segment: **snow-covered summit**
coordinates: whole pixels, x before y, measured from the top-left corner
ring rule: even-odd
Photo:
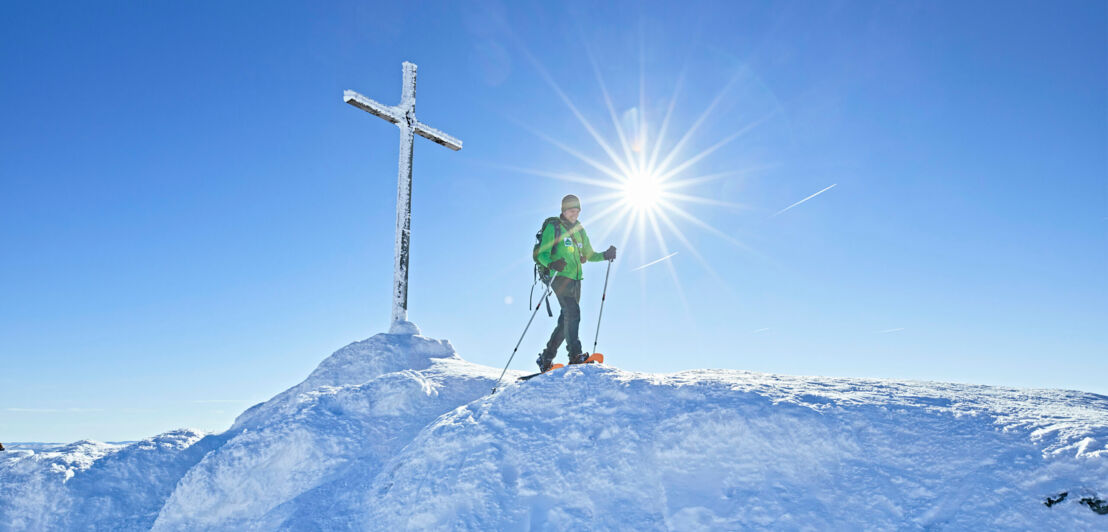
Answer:
[[[347,345],[322,361],[304,381],[267,401],[251,407],[238,417],[231,430],[255,426],[277,416],[291,412],[301,395],[324,388],[363,384],[383,375],[406,370],[423,370],[429,368],[434,360],[451,359],[460,360],[449,341],[433,339],[418,335],[406,334],[378,334],[366,340]]]
[[[535,529],[730,530],[757,528],[836,530],[927,528],[962,530],[1090,529],[1108,526],[1108,519],[1080,506],[1081,497],[1097,498],[1108,486],[1108,398],[1077,392],[1020,390],[935,383],[904,383],[876,380],[789,377],[737,371],[693,371],[667,375],[646,375],[604,367],[588,366],[550,375],[469,404],[439,418],[389,463],[373,484],[371,516],[386,529],[442,529],[464,522],[464,528],[479,530]],[[1046,508],[1044,498],[1067,492],[1070,506]]]
[[[128,445],[81,442],[43,452],[18,448],[0,454],[0,530],[142,530],[345,529],[590,530],[879,529],[1102,530],[1108,528],[1108,480],[1108,397],[1077,392],[1015,389],[937,383],[781,376],[739,371],[691,371],[668,375],[644,374],[600,366],[571,367],[518,384],[513,380],[494,395],[488,394],[500,370],[464,362],[448,342],[407,334],[384,334],[344,347],[323,361],[305,381],[244,412],[227,432],[207,435],[183,429]]]

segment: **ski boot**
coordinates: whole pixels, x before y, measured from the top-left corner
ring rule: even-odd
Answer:
[[[538,357],[536,361],[539,368],[540,373],[544,373],[553,369],[554,369],[553,360],[554,357],[545,358],[545,352],[541,352]]]
[[[604,355],[597,353],[591,355],[587,353],[583,353],[574,356],[570,356],[570,365],[577,364],[600,363],[604,363]]]

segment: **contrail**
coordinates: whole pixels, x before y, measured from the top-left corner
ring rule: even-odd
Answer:
[[[878,333],[884,334],[902,331],[906,329],[902,327],[899,328],[895,328],[878,331]]]
[[[629,271],[637,271],[658,263],[668,259],[678,254],[678,252],[674,252],[670,254],[656,260],[643,265],[638,267]]]
[[[815,197],[836,186],[838,184],[833,184],[795,203],[779,211],[772,216],[775,217]]]

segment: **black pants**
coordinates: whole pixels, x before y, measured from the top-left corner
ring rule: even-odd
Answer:
[[[571,360],[582,352],[582,348],[579,336],[580,314],[581,281],[567,278],[558,277],[554,279],[552,289],[561,308],[556,327],[552,333],[542,356],[545,360],[549,361],[554,359],[561,344],[565,340],[568,353]]]

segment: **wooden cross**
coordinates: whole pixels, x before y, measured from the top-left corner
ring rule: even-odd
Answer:
[[[396,230],[394,253],[394,276],[393,301],[390,330],[392,334],[413,334],[417,329],[407,321],[407,288],[410,238],[413,132],[455,151],[462,149],[462,142],[417,120],[415,114],[416,77],[417,65],[404,61],[401,103],[396,106],[386,106],[350,90],[344,91],[344,101],[352,105],[397,125],[400,130],[400,138]]]

